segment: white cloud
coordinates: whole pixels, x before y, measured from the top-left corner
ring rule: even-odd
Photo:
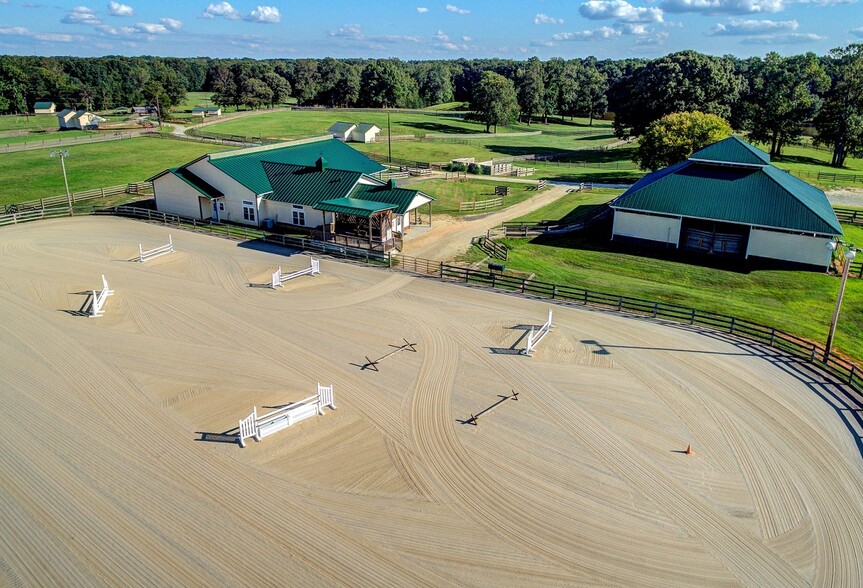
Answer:
[[[361,27],[359,24],[347,24],[342,26],[336,31],[332,31],[328,34],[333,37],[351,38],[358,39],[363,37]]]
[[[531,46],[538,47],[545,47],[550,48],[555,46],[555,43],[552,41],[535,41],[530,43]]]
[[[665,40],[669,38],[669,33],[664,31],[660,32],[657,32],[651,35],[636,38],[635,43],[636,46],[651,47],[655,47],[663,45]]]
[[[468,36],[464,35],[466,36],[462,36],[461,38],[463,42],[468,43],[472,41],[473,40],[472,37]]]
[[[168,29],[162,24],[150,23],[136,23],[135,28],[138,32],[146,34],[164,34],[168,33]]]
[[[160,21],[165,27],[167,29],[173,31],[179,30],[182,26],[182,22],[178,20],[170,18],[161,18]]]
[[[564,23],[564,19],[560,18],[551,17],[545,14],[541,13],[537,13],[533,21],[535,25],[546,24],[556,25]]]
[[[571,32],[559,33],[552,36],[555,41],[586,41],[596,39],[610,39],[619,37],[623,34],[621,31],[607,26],[604,26],[597,29],[578,31],[580,32]]]
[[[31,34],[27,28],[21,27],[0,26],[0,35],[26,35]]]
[[[863,27],[858,27],[860,28],[853,29],[849,31],[850,34],[854,36],[863,38]]]
[[[460,8],[457,6],[450,4],[446,4],[446,10],[453,13],[462,15],[469,14],[470,10]]]
[[[622,22],[639,22],[643,23],[652,22],[658,23],[663,21],[663,10],[656,7],[636,7],[625,0],[590,0],[580,5],[579,12],[583,17],[594,20],[613,19]]]
[[[438,31],[432,38],[440,42],[447,42],[450,40],[448,36],[443,31],[439,30]]]
[[[268,6],[262,6],[258,5],[256,9],[252,10],[249,15],[245,17],[245,21],[272,24],[279,23],[281,20],[280,10],[276,7]]]
[[[76,38],[75,36],[66,34],[37,33],[36,33],[32,35],[37,40],[53,42],[73,42]]]
[[[423,14],[429,12],[429,9],[426,7],[416,7],[416,11],[421,14]]]
[[[666,11],[672,13],[695,12],[710,14],[738,14],[769,13],[778,12],[784,9],[785,0],[663,0],[661,7]]]
[[[224,1],[218,4],[209,4],[201,16],[204,18],[209,18],[222,17],[231,20],[236,20],[242,18],[242,15],[229,2]]]
[[[68,11],[61,21],[66,24],[77,24],[96,25],[102,23],[96,15],[94,10],[84,6],[78,6]]]
[[[621,32],[626,35],[637,36],[645,36],[650,34],[652,30],[647,24],[639,23],[625,23],[621,25]]]
[[[110,15],[115,16],[121,16],[121,17],[134,15],[134,10],[131,6],[125,5],[115,1],[108,2],[108,11]]]
[[[468,51],[468,45],[461,45],[449,42],[445,42],[447,43],[442,43],[435,45],[449,51]]]
[[[732,19],[728,24],[717,23],[708,35],[713,36],[759,35],[773,34],[794,31],[800,26],[796,20],[783,21],[761,20],[755,20],[751,19],[743,20]]]
[[[804,44],[826,40],[826,37],[811,33],[790,33],[770,36],[756,36],[744,38],[740,43],[750,45],[789,45]]]

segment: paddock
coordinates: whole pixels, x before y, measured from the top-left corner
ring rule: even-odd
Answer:
[[[326,271],[314,278],[286,281],[290,297],[268,287],[274,266],[289,272],[310,266],[308,256],[181,231],[171,231],[176,252],[145,265],[129,259],[140,243],[164,243],[166,228],[112,217],[77,217],[24,224],[0,229],[0,424],[2,431],[0,513],[0,585],[138,586],[251,585],[371,586],[608,585],[633,586],[851,586],[863,584],[863,474],[860,399],[803,363],[723,334],[554,304],[554,325],[529,358],[521,353],[531,326],[539,330],[549,303],[325,258]],[[334,387],[338,408],[240,449],[237,423],[254,407],[267,410],[306,398],[318,381]],[[116,292],[97,322],[77,312],[103,272]],[[416,348],[386,359],[378,372],[362,366],[405,340]]]

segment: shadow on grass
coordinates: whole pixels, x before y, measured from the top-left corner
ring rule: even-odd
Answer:
[[[400,126],[409,128],[413,128],[430,133],[461,134],[475,134],[484,132],[484,125],[477,123],[474,128],[460,126],[456,126],[442,122],[409,121],[411,122],[401,122]]]

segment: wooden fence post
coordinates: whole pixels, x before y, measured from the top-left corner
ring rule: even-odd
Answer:
[[[691,310],[691,313],[690,324],[694,324],[695,322],[695,317],[696,311],[693,307]]]
[[[734,334],[735,321],[735,317],[732,317],[731,320],[730,329],[730,333]]]
[[[775,337],[775,328],[771,328],[771,332],[770,341],[769,343],[771,347],[774,345]]]

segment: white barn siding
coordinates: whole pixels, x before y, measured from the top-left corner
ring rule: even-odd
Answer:
[[[655,215],[640,214],[623,211],[615,210],[614,217],[613,236],[622,236],[678,245],[681,226],[681,218]]]
[[[815,236],[795,234],[753,227],[750,233],[747,257],[758,257],[782,260],[827,268],[831,258],[831,251],[827,248],[826,243],[831,240],[831,236]]]
[[[161,212],[179,215],[196,219],[208,218],[210,214],[210,201],[201,196],[199,192],[172,174],[168,173],[154,180],[154,190],[157,209]]]
[[[261,218],[270,218],[277,222],[285,224],[293,224],[293,204],[262,199],[261,204]],[[323,224],[323,213],[308,206],[302,208],[305,218],[305,224],[300,226],[310,227],[314,228]],[[332,219],[332,213],[328,213],[328,218]]]
[[[256,194],[217,168],[211,165],[207,159],[203,159],[187,167],[191,172],[224,194],[225,209],[221,214],[221,220],[254,225],[258,225],[262,216],[259,209],[259,200]],[[243,213],[243,201],[250,201],[255,203],[256,218],[254,222],[245,221]]]

